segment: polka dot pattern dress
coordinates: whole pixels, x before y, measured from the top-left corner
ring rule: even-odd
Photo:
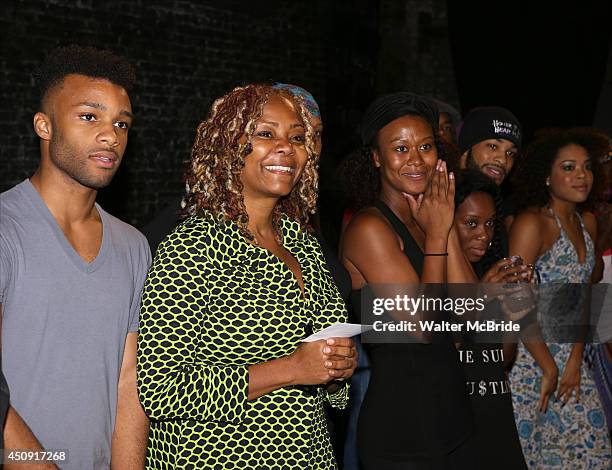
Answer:
[[[334,394],[328,394],[323,387],[298,386],[280,389],[248,402],[248,366],[288,355],[294,351],[310,329],[315,332],[331,324],[347,321],[345,306],[327,268],[319,245],[315,238],[301,230],[299,224],[285,219],[282,224],[283,245],[300,263],[305,290],[304,298],[292,272],[273,254],[246,241],[234,223],[220,221],[207,212],[204,216],[187,219],[161,244],[148,275],[142,298],[138,355],[138,384],[140,400],[151,420],[147,464],[149,469],[336,469],[323,407],[326,402],[337,408],[345,408],[348,397],[347,384]]]

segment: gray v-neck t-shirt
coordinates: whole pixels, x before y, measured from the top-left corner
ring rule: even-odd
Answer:
[[[2,366],[11,394],[11,404],[23,418],[46,449],[68,450],[68,464],[58,464],[61,468],[85,470],[109,468],[111,440],[116,416],[117,388],[126,336],[130,332],[137,332],[141,290],[151,258],[147,240],[138,230],[107,213],[96,204],[103,226],[102,242],[97,257],[90,263],[86,263],[73,248],[31,182],[26,180],[10,190],[0,194],[0,301],[3,310],[2,329]]]

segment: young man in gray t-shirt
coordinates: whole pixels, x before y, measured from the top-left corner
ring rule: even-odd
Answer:
[[[110,183],[123,157],[133,116],[127,91],[134,81],[133,70],[125,60],[110,53],[76,46],[54,50],[38,74],[42,93],[40,110],[34,117],[34,129],[40,139],[41,161],[34,175],[0,196],[0,301],[2,312],[2,367],[12,396],[5,427],[5,461],[10,462],[10,449],[46,449],[58,467],[73,469],[109,469],[112,460],[114,468],[142,468],[149,423],[138,401],[136,385],[136,350],[140,294],[150,261],[150,253],[146,240],[137,230],[108,214],[95,202],[97,191]]]

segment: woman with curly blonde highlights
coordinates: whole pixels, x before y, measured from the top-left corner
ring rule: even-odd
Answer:
[[[160,246],[144,287],[139,331],[138,376],[140,400],[151,421],[146,468],[336,468],[323,408],[325,401],[335,407],[345,407],[348,397],[346,381],[353,373],[357,359],[353,341],[346,337],[302,343],[305,337],[332,324],[346,321],[346,308],[326,266],[319,242],[308,230],[308,216],[316,206],[318,149],[309,114],[301,98],[287,91],[261,85],[248,85],[235,89],[214,103],[208,119],[199,125],[186,180],[187,190],[183,208],[189,216]]]
[[[282,214],[300,223],[303,228],[307,226],[309,214],[315,213],[318,184],[318,155],[309,113],[300,98],[286,91],[263,85],[249,85],[245,87],[237,87],[233,91],[214,102],[209,117],[198,126],[191,159],[186,176],[187,194],[183,203],[186,213],[192,215],[206,209],[226,219],[235,221],[239,226],[243,234],[250,240],[254,240],[253,235],[248,229],[248,217],[243,201],[240,174],[244,164],[244,159],[251,151],[251,141],[257,120],[261,115],[263,107],[270,96],[278,96],[292,103],[304,125],[308,155],[308,160],[301,179],[288,196],[280,201],[274,212],[274,225],[277,229]]]

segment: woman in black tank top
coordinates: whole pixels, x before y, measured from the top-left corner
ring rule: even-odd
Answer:
[[[466,387],[472,406],[476,429],[469,442],[470,446],[477,450],[475,470],[527,470],[514,418],[511,391],[505,368],[509,366],[515,349],[512,343],[502,344],[502,340],[515,342],[517,338],[500,337],[491,342],[490,335],[465,331],[461,334],[460,355],[466,377]],[[455,213],[454,228],[463,254],[475,269],[456,274],[449,267],[448,282],[467,283],[506,283],[514,283],[518,279],[530,277],[531,271],[527,266],[515,266],[513,260],[503,257],[501,246],[494,241],[494,232],[500,228],[500,219],[496,209],[501,205],[497,184],[478,170],[462,170],[457,176],[457,190],[455,196]],[[500,310],[496,299],[481,313],[481,317],[465,318],[474,320],[487,319],[494,310]]]
[[[398,93],[379,98],[366,111],[361,129],[363,148],[352,155],[351,173],[344,176],[353,182],[356,189],[353,199],[361,210],[346,228],[341,244],[341,259],[352,276],[352,304],[358,315],[364,297],[377,296],[377,289],[383,284],[416,285],[420,283],[446,284],[446,258],[449,233],[453,222],[454,204],[454,181],[444,162],[438,159],[437,136],[437,109],[430,101],[410,93]],[[473,430],[473,420],[463,372],[451,337],[444,341],[382,344],[368,344],[372,375],[361,410],[358,429],[358,448],[361,462],[365,469],[440,470],[473,469],[474,456],[464,444]]]

